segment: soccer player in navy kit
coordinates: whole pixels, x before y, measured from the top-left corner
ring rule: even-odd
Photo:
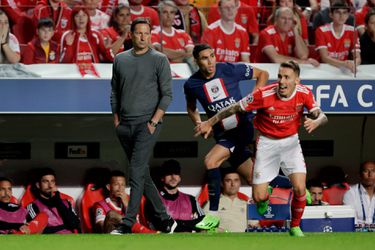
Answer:
[[[192,75],[185,83],[184,88],[187,104],[187,112],[195,126],[201,123],[200,115],[196,105],[197,100],[201,103],[208,117],[212,117],[222,109],[227,107],[242,99],[242,97],[239,87],[239,82],[242,80],[256,79],[255,89],[262,87],[268,82],[268,72],[253,67],[248,64],[239,63],[235,64],[231,63],[216,63],[214,51],[208,44],[200,44],[195,46],[193,53],[196,62],[200,70]],[[219,220],[217,213],[219,203],[221,179],[219,168],[224,161],[228,160],[233,167],[251,184],[252,180],[252,166],[251,153],[248,146],[252,141],[253,137],[252,113],[235,114],[219,123],[214,128],[214,137],[216,141],[215,145],[205,157],[205,165],[207,172],[210,205],[209,212],[201,222],[196,225],[200,229],[211,229],[219,226]]]

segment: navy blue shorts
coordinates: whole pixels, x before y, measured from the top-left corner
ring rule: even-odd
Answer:
[[[249,146],[253,141],[254,131],[253,126],[251,122],[240,123],[240,126],[234,129],[227,131],[221,135],[216,138],[216,143],[230,150],[231,154],[230,158],[228,160],[232,167],[236,169],[244,162],[252,156],[252,153]]]

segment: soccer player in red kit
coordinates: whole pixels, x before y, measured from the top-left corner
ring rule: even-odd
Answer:
[[[278,82],[263,87],[248,95],[238,102],[221,111],[206,121],[196,126],[195,130],[196,136],[202,134],[206,139],[211,132],[213,125],[225,118],[238,112],[249,112],[253,110],[258,110],[254,120],[254,126],[259,131],[259,135],[257,139],[257,149],[253,174],[253,198],[257,203],[257,209],[259,214],[263,214],[267,211],[269,198],[267,190],[270,181],[278,175],[280,167],[284,173],[292,182],[294,194],[291,205],[292,218],[291,222],[290,235],[300,237],[304,235],[299,226],[306,202],[306,168],[298,136],[298,130],[305,107],[309,114],[305,117],[304,126],[308,133],[310,133],[320,126],[326,123],[328,119],[316,103],[313,95],[310,89],[300,83],[299,75],[300,71],[299,65],[293,61],[289,61],[281,63],[278,74]]]

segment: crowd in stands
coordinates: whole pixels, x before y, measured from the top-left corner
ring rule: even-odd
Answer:
[[[140,17],[149,19],[153,28],[152,46],[167,55],[171,63],[192,62],[191,50],[195,43],[207,43],[214,48],[218,62],[240,62],[277,63],[291,59],[318,67],[320,63],[326,63],[355,72],[359,64],[375,64],[375,0],[264,0],[260,1],[250,0],[219,0],[215,1],[191,0],[16,0],[3,0],[0,4],[0,34],[1,44],[0,63],[68,63],[87,64],[103,62],[108,63],[112,62],[115,55],[131,47],[131,33],[128,29],[133,19]]]
[[[53,170],[49,168],[33,169],[32,178],[19,201],[13,196],[12,189],[13,183],[8,177],[0,177],[0,234],[36,234],[109,233],[118,225],[125,214],[129,198],[126,192],[126,177],[124,173],[118,170],[111,171],[106,169],[100,173],[100,182],[98,176],[88,182],[81,197],[76,204],[73,198],[59,191],[57,184],[58,178]],[[375,225],[375,161],[364,161],[359,168],[359,183],[349,186],[340,167],[328,167],[321,169],[321,176],[311,179],[307,182],[307,188],[311,196],[311,200],[307,199],[307,206],[349,205],[355,210],[355,223],[359,225]],[[208,191],[207,184],[203,185],[201,190],[197,197],[179,190],[179,186],[181,182],[181,167],[178,161],[171,159],[162,164],[153,175],[159,190],[160,196],[168,212],[178,223],[178,227],[175,232],[206,232],[194,227],[203,218],[208,208]],[[247,204],[253,200],[240,191],[241,181],[240,175],[229,168],[223,168],[221,191],[218,214],[221,220],[219,227],[215,230],[219,232],[245,232],[246,228],[267,227],[275,226],[280,227],[285,226],[284,221],[247,221]],[[132,227],[132,233],[158,233],[160,221],[154,215],[151,205],[143,198],[138,220]],[[271,183],[273,190],[271,196],[271,204],[287,204],[291,194],[291,184],[280,179]]]

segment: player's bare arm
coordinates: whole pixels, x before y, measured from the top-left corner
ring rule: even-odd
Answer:
[[[195,127],[195,137],[200,136],[198,135],[203,135],[204,138],[207,139],[209,135],[210,135],[212,131],[212,127],[217,123],[222,120],[238,112],[243,112],[239,102],[238,102],[222,110],[214,116],[210,118],[210,119],[199,124]]]
[[[305,117],[304,126],[307,132],[310,133],[316,129],[316,128],[325,124],[328,122],[328,119],[324,113],[324,112],[319,109],[317,109],[311,112]]]
[[[268,81],[269,77],[269,73],[267,71],[254,67],[253,68],[253,79],[256,79],[256,83],[254,87],[253,91],[266,85]]]
[[[187,111],[188,115],[192,121],[195,126],[201,123],[201,119],[198,108],[197,107],[195,102],[191,102],[187,101]]]

